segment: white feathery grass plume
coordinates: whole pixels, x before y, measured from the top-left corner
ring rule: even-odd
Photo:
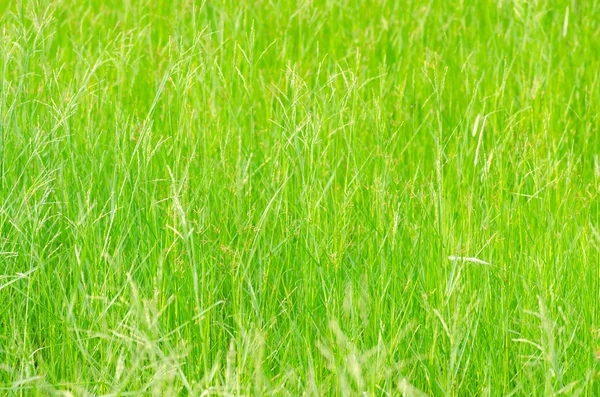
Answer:
[[[472,132],[472,136],[475,137],[478,131],[479,124],[480,118],[481,116],[478,114],[475,120],[475,121]]]
[[[449,256],[448,259],[452,261],[461,261],[474,263],[486,265],[490,265],[490,263],[477,258],[471,257],[453,256]]]
[[[5,279],[12,279],[4,284],[0,284],[0,290],[1,290],[18,281],[24,279],[28,279],[29,275],[36,271],[39,268],[37,267],[34,268],[24,273],[20,272],[18,272],[15,276],[5,275],[0,275],[0,280]]]
[[[483,120],[479,135],[479,137],[476,149],[474,164],[476,166],[478,162],[479,158],[479,154],[482,142],[482,140],[483,134],[487,119],[487,116],[485,116]]]
[[[566,37],[568,29],[569,19],[569,8],[567,5],[566,9],[563,26],[562,36],[565,37]]]

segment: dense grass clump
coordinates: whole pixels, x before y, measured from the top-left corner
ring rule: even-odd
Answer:
[[[388,0],[200,1],[184,0],[11,0],[0,2],[0,394],[19,396],[71,395],[316,396],[405,396],[599,395],[600,363],[600,118],[600,3],[596,0]]]

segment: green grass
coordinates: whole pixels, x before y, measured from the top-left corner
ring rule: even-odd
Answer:
[[[236,1],[146,0],[0,1],[0,394],[12,396],[60,395],[329,396],[541,396],[600,395],[600,121],[600,2],[596,0],[392,0]]]

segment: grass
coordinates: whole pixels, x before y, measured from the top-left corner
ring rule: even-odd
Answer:
[[[600,82],[600,3],[596,0],[428,0],[201,1],[173,0],[142,1],[14,0],[0,4],[0,394],[12,396],[172,395],[221,396],[404,396],[600,395],[600,159]]]

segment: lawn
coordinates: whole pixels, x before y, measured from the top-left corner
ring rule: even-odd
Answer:
[[[0,0],[0,396],[600,396],[600,4],[599,0],[204,0]]]

